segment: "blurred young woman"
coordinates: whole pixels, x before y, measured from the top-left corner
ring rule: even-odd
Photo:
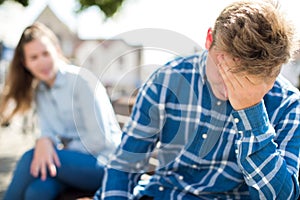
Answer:
[[[25,29],[16,48],[7,79],[0,106],[1,122],[5,123],[9,122],[15,114],[23,113],[33,105],[36,105],[40,134],[36,141],[35,148],[25,153],[19,161],[16,167],[12,181],[5,194],[4,200],[21,199],[31,200],[40,199],[54,199],[68,187],[72,187],[92,192],[97,190],[101,185],[103,173],[103,168],[109,155],[114,151],[118,138],[120,130],[111,105],[105,89],[90,72],[85,69],[68,64],[62,53],[57,39],[54,33],[41,23],[35,23]]]

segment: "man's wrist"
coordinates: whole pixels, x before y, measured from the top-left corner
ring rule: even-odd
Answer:
[[[264,127],[268,125],[269,121],[268,116],[263,101],[259,102],[261,103],[255,104],[257,105],[242,110],[234,111],[232,114],[234,123],[235,123],[239,131],[240,130],[251,130],[252,132],[257,129],[261,130]]]

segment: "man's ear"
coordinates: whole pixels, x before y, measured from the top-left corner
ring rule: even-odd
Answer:
[[[210,27],[207,32],[206,40],[205,44],[205,48],[208,50],[209,50],[212,44],[213,40],[212,34],[212,30]]]

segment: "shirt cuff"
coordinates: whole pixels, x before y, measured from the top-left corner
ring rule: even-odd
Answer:
[[[40,134],[38,138],[38,139],[43,138],[49,138],[52,142],[55,147],[59,149],[61,145],[61,142],[59,138],[52,134],[47,134],[43,133],[45,134]]]
[[[260,103],[256,105],[246,109],[232,112],[233,120],[239,131],[249,131],[253,133],[255,134],[253,135],[264,133],[268,128],[269,124],[269,120],[265,106],[263,101],[260,102]]]

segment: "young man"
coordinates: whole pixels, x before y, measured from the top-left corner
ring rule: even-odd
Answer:
[[[194,56],[174,60],[154,73],[140,91],[130,120],[124,129],[122,141],[117,151],[107,167],[102,190],[94,197],[107,200],[126,199],[153,199],[157,200],[184,199],[190,200],[211,199],[297,199],[299,192],[297,179],[300,141],[300,112],[299,91],[279,75],[282,64],[288,62],[293,52],[293,28],[284,19],[275,5],[265,1],[240,1],[230,5],[223,10],[215,22],[214,28],[208,30],[206,41],[206,50]],[[154,148],[158,148],[159,165],[148,183],[135,195],[133,189],[137,186],[140,175],[147,170],[147,161]]]

